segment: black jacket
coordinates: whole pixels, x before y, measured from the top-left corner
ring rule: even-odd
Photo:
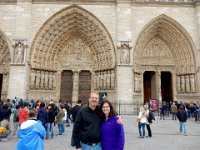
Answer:
[[[75,143],[76,148],[80,148],[81,147],[80,142],[87,143],[98,143],[101,141],[100,130],[101,120],[99,116],[99,107],[98,107],[94,110],[93,110],[88,107],[84,107],[78,111],[77,117],[75,122],[73,130],[73,134],[72,136]]]
[[[179,112],[178,110],[177,116],[180,122],[186,122],[188,117],[187,118],[187,114],[185,110],[180,110]]]

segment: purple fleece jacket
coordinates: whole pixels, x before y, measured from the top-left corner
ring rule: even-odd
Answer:
[[[118,124],[117,121],[117,116],[115,116],[110,118],[106,121],[103,121],[101,127],[101,138],[102,150],[123,150],[124,148],[125,138],[124,133],[124,129],[122,124]]]

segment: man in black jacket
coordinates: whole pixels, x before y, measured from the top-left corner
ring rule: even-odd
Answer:
[[[184,132],[184,135],[187,136],[186,128],[187,114],[185,110],[184,106],[180,106],[179,110],[177,114],[178,119],[180,123],[180,133]]]
[[[77,117],[74,125],[72,138],[73,138],[77,150],[86,150],[89,148],[91,148],[97,150],[101,150],[101,146],[100,141],[101,143],[100,128],[101,120],[99,116],[99,112],[100,110],[98,106],[97,106],[99,102],[99,96],[98,92],[91,92],[89,99],[89,104],[88,106],[83,108],[78,111]]]

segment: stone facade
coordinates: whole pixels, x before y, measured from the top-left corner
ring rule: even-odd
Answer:
[[[125,104],[123,110],[126,114],[132,111],[130,104],[139,103],[143,103],[145,98],[144,80],[144,73],[148,71],[155,73],[155,77],[151,78],[151,97],[162,101],[163,83],[162,72],[171,72],[171,78],[172,100],[181,101],[199,101],[200,97],[200,49],[200,17],[200,5],[199,1],[186,0],[180,1],[173,1],[164,0],[162,1],[130,0],[25,0],[4,0],[0,2],[0,66],[0,74],[3,75],[1,99],[17,97],[24,98],[50,100],[50,99],[59,100],[61,89],[61,75],[63,70],[71,70],[73,73],[72,104],[78,100],[79,76],[81,70],[88,70],[91,74],[91,90],[96,90],[100,92],[106,92],[109,100],[117,104]]]

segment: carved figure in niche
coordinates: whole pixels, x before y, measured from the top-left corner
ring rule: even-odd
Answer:
[[[195,92],[195,80],[194,75],[190,75],[190,82],[191,92]]]
[[[129,64],[130,63],[129,52],[129,48],[128,44],[121,44],[121,52],[120,59],[120,63],[125,64]]]
[[[184,92],[185,92],[185,77],[183,76],[181,76],[181,91]]]
[[[102,73],[100,73],[99,76],[99,89],[102,89],[102,79],[103,81],[102,77]]]
[[[57,88],[56,87],[56,76],[57,75],[53,74],[53,78],[52,83],[53,81],[52,85],[53,83],[53,89]]]
[[[52,81],[53,79],[51,71],[49,74],[49,88],[51,91],[52,87]]]
[[[43,89],[44,89],[44,73],[45,72],[41,71],[41,77],[40,88]]]
[[[181,91],[180,82],[180,76],[177,76],[176,80],[177,82],[177,91],[180,92]]]
[[[115,73],[113,69],[111,72],[111,89],[114,89],[115,83]]]
[[[17,45],[16,43],[15,50],[15,63],[24,63],[24,45],[20,42],[19,41]]]
[[[74,91],[78,91],[78,72],[74,72],[73,79],[73,89]]]
[[[36,78],[36,89],[39,89],[40,81],[40,71],[37,71]]]
[[[45,89],[48,89],[48,72],[43,73],[45,74],[44,81],[44,85]]]
[[[139,74],[135,74],[135,92],[141,92],[141,78]]]
[[[107,81],[107,88],[109,91],[110,87],[110,81],[111,83],[110,74],[110,70],[107,74],[106,83]]]
[[[32,89],[36,88],[35,87],[36,75],[34,70],[32,70],[31,73],[30,87]]]
[[[2,91],[7,91],[8,89],[8,75],[4,74],[3,76],[3,80]]]
[[[189,76],[186,76],[185,79],[186,84],[185,82],[186,88],[186,92],[190,92],[190,87],[189,80]]]

